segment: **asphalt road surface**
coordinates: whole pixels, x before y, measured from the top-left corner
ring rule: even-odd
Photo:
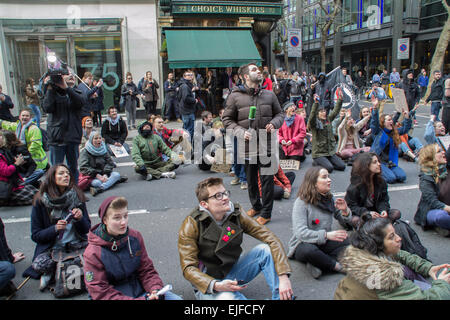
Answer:
[[[128,199],[130,212],[129,225],[141,232],[144,238],[148,253],[165,284],[172,284],[174,293],[180,295],[185,299],[195,299],[191,284],[182,276],[177,248],[178,230],[183,220],[197,204],[194,190],[197,183],[206,177],[215,176],[224,178],[225,185],[231,192],[231,200],[240,203],[246,211],[251,208],[246,189],[241,191],[240,186],[230,186],[231,177],[223,174],[202,172],[194,165],[184,165],[176,170],[177,175],[176,179],[162,179],[158,181],[143,181],[134,172],[130,157],[115,160],[120,164],[117,169],[120,173],[129,177],[129,181],[95,197],[88,194],[90,201],[86,204],[91,217],[92,225],[99,223],[97,212],[100,204],[107,197],[113,195],[124,196]],[[418,185],[418,168],[417,164],[400,159],[400,166],[407,172],[407,182],[400,184],[389,185],[390,206],[401,210],[403,219],[411,221],[411,226],[418,234],[422,242],[428,249],[430,259],[436,264],[446,263],[450,262],[450,238],[443,238],[433,231],[424,231],[418,226],[414,224],[413,219],[420,196]],[[25,253],[26,259],[16,264],[17,273],[14,282],[17,286],[23,281],[22,272],[30,265],[35,246],[30,237],[30,220],[31,206],[25,207],[0,207],[0,215],[5,224],[7,240],[13,252],[21,251]],[[342,279],[343,274],[325,274],[318,281],[308,274],[304,264],[290,259],[292,270],[291,281],[297,300],[331,300],[338,282]],[[306,170],[313,164],[309,155],[296,174],[291,197],[287,200],[275,201],[271,221],[267,226],[281,239],[286,249],[291,235],[291,213],[295,197]],[[49,291],[39,292],[39,280],[30,280],[15,296],[14,300],[51,300],[55,299]],[[259,275],[243,292],[249,299],[270,299],[270,293],[263,276]],[[349,183],[351,167],[347,167],[345,171],[332,173],[332,193],[342,198]],[[419,109],[417,115],[419,126],[415,128],[414,135],[420,138],[422,142],[425,126],[429,119],[430,107],[426,106]],[[249,250],[259,242],[245,235],[243,245],[244,250]],[[87,300],[87,293],[69,299],[78,300]],[[387,104],[384,112],[391,112],[394,106]],[[168,127],[181,125],[178,123],[169,123]]]

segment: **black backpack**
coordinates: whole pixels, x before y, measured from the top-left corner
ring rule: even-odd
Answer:
[[[396,233],[402,238],[402,242],[401,249],[410,253],[415,254],[419,256],[424,259],[427,259],[427,250],[422,244],[418,236],[414,230],[410,227],[408,223],[400,219],[399,219],[393,223],[394,228]]]
[[[49,151],[48,136],[47,131],[44,129],[40,128],[41,133],[42,137],[42,142],[43,150],[47,152]]]

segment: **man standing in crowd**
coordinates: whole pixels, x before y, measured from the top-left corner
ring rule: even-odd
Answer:
[[[350,86],[353,86],[353,82],[350,74],[348,74],[348,70],[347,68],[343,68],[342,71],[343,74],[345,79],[345,83]]]
[[[262,215],[257,218],[258,223],[265,224],[271,220],[271,216],[273,205],[273,198],[274,182],[273,175],[276,171],[271,173],[267,172],[271,166],[273,160],[271,146],[271,139],[276,139],[272,133],[277,129],[281,127],[284,121],[284,115],[277,98],[273,92],[261,89],[262,75],[258,67],[254,64],[250,63],[240,67],[238,72],[240,76],[244,81],[244,86],[236,87],[227,99],[223,120],[226,129],[232,129],[235,136],[239,139],[244,139],[247,151],[248,144],[256,145],[257,154],[256,159],[246,160],[245,168],[248,184],[248,190],[252,207],[247,213],[251,218],[260,213]],[[259,141],[258,129],[267,131],[267,139],[266,143]],[[255,121],[249,121],[250,110],[250,106],[256,106]],[[262,204],[261,202],[258,184],[258,172],[261,176],[262,188]],[[262,156],[267,156],[270,160],[268,164],[261,161]],[[246,150],[246,158],[249,156]]]
[[[48,140],[50,151],[50,162],[52,166],[61,163],[66,159],[68,166],[77,184],[79,174],[78,167],[79,145],[81,142],[82,134],[81,115],[84,100],[82,96],[82,92],[73,88],[75,84],[75,77],[70,71],[68,75],[63,75],[60,82],[48,84],[43,103],[43,109],[48,115],[47,126]],[[47,83],[50,77],[44,80]]]
[[[176,97],[177,95],[177,85],[175,81],[173,73],[169,73],[168,78],[164,83],[165,103],[164,122],[166,123],[170,121],[170,119],[174,117],[178,122],[182,122],[180,114],[178,109],[178,105]]]
[[[419,104],[420,100],[420,90],[418,85],[414,80],[414,70],[410,69],[405,71],[405,76],[401,83],[397,87],[404,90],[408,106],[408,110],[409,112],[413,109]],[[414,113],[414,125],[417,125],[418,123],[416,119]]]
[[[178,248],[183,275],[194,287],[196,298],[200,300],[241,299],[247,299],[240,291],[262,271],[271,290],[272,299],[291,300],[293,293],[289,277],[291,270],[281,242],[269,229],[260,225],[244,214],[239,204],[231,202],[229,198],[230,193],[225,189],[222,179],[210,177],[200,182],[197,186],[195,191],[199,204],[184,221],[179,231]],[[241,255],[244,232],[264,243],[257,246],[251,250],[247,254]]]
[[[359,70],[355,80],[355,85],[357,88],[357,97],[360,98],[362,92],[364,94],[363,89],[366,83],[366,78],[361,70]]]
[[[3,93],[2,92],[2,87],[0,83],[0,119],[8,121],[13,121],[15,120],[10,111],[10,109],[14,109],[14,105],[11,98],[7,95]]]
[[[16,122],[11,122],[0,120],[1,127],[2,129],[14,132],[19,140],[25,145],[30,153],[32,158],[36,164],[36,169],[44,170],[45,171],[49,168],[47,155],[43,148],[42,135],[41,130],[37,126],[31,119],[31,113],[29,109],[23,109],[19,115],[19,120]]]
[[[388,92],[390,80],[390,76],[387,69],[384,69],[384,70],[380,78],[381,78],[381,85],[383,89],[387,94]]]
[[[93,75],[89,72],[85,72],[83,76],[82,81],[77,87],[78,90],[82,92],[83,97],[84,101],[81,116],[82,118],[86,116],[92,116],[93,112],[96,107],[96,104],[98,96],[97,90],[103,85],[103,81],[101,78],[97,83],[97,85],[93,86]]]
[[[396,68],[393,68],[391,73],[390,76],[390,83],[393,83],[397,88],[397,86],[400,81],[400,74],[398,73]]]
[[[157,114],[156,110],[157,106],[157,102],[159,98],[157,90],[159,88],[159,84],[152,77],[152,72],[147,71],[144,80],[142,84],[142,88],[140,92],[143,100],[147,116],[150,114]]]
[[[418,84],[420,88],[421,94],[421,98],[423,98],[426,92],[428,85],[429,81],[429,77],[428,77],[425,69],[421,69],[421,74],[418,79]]]
[[[437,70],[433,72],[433,74],[434,80],[431,87],[431,92],[429,96],[427,98],[425,102],[427,105],[431,100],[431,114],[436,116],[435,122],[436,121],[440,121],[439,114],[442,106],[442,102],[444,95],[444,80],[441,76],[441,72]]]
[[[192,81],[194,76],[193,72],[189,71],[185,71],[183,75],[183,79],[180,80],[179,91],[177,94],[179,98],[178,100],[179,106],[179,110],[182,118],[183,124],[183,129],[187,131],[190,134],[191,144],[193,140],[195,121],[196,104],[198,101],[195,97],[193,92],[194,86]]]

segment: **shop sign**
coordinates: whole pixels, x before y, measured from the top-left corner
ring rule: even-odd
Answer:
[[[273,4],[269,5],[263,4],[253,4],[249,3],[245,4],[239,4],[231,3],[226,5],[220,4],[204,3],[198,2],[200,3],[173,3],[172,10],[172,15],[183,14],[183,15],[190,14],[210,14],[225,15],[256,16],[260,15],[269,16],[282,16],[282,6],[278,4]]]

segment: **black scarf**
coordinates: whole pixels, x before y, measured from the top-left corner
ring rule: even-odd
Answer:
[[[319,197],[318,202],[316,206],[321,209],[334,215],[335,209],[332,193],[329,193],[326,195],[319,194]]]

